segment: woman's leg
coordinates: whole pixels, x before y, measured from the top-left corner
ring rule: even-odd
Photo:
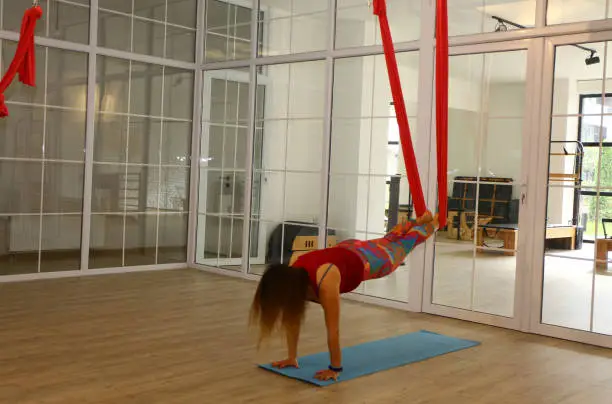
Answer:
[[[421,244],[437,231],[437,218],[422,224],[413,223],[410,227],[407,226],[397,230],[402,231],[393,231],[382,238],[370,241],[368,247],[368,256],[374,256],[378,258],[375,262],[371,260],[364,276],[364,280],[381,278],[390,274],[396,270],[403,262],[408,254],[417,246]],[[381,258],[386,256],[385,262],[381,262]]]

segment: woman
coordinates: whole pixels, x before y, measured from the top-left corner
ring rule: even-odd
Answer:
[[[380,278],[390,274],[401,264],[412,249],[423,242],[438,229],[438,216],[432,217],[429,212],[419,219],[398,225],[382,238],[367,241],[347,240],[333,247],[310,252],[299,257],[288,266],[280,264],[269,266],[261,279],[255,294],[251,309],[251,322],[258,323],[260,330],[259,343],[271,335],[278,323],[286,333],[288,349],[288,358],[272,364],[277,368],[298,367],[297,351],[300,329],[305,313],[307,301],[319,303],[324,311],[330,360],[329,368],[316,373],[315,377],[320,380],[336,380],[342,371],[342,362],[339,335],[340,295],[354,290],[365,280]]]

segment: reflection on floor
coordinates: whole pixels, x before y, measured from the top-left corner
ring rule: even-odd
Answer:
[[[513,316],[516,257],[505,256],[499,253],[475,254],[471,244],[462,242],[449,243],[445,241],[436,244],[436,254],[434,271],[433,294],[433,303],[441,305],[483,312],[505,316]]]
[[[516,256],[506,256],[497,252],[475,253],[471,242],[452,242],[445,238],[436,244],[436,262],[435,267],[433,301],[437,304],[505,316],[513,316],[516,272]],[[594,273],[594,245],[585,243],[580,250],[547,251],[544,268],[544,291],[542,321],[547,324],[584,330],[591,330],[591,311],[593,311],[592,331],[599,333],[612,334],[612,287],[612,271],[599,270]]]
[[[27,253],[17,253],[0,255],[0,276],[7,275],[18,275],[37,273],[40,259],[40,272],[76,271],[81,269],[81,250],[67,250],[65,251],[42,251],[39,259],[39,252]],[[91,251],[89,265],[90,269],[105,268],[114,268],[124,266],[156,265],[156,254],[158,264],[185,263],[187,258],[185,248],[177,248],[167,247],[165,248],[142,248],[119,250]]]

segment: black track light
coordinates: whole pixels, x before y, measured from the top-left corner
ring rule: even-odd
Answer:
[[[591,51],[591,53],[589,57],[585,59],[585,62],[587,66],[600,63],[600,59],[599,56],[597,56],[595,51]]]

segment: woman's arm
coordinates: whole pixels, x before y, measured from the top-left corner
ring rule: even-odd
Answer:
[[[330,363],[332,367],[339,368],[342,366],[342,360],[340,344],[340,333],[339,329],[340,317],[340,302],[339,286],[321,293],[321,303],[324,309],[326,327],[327,329],[327,339],[330,356]]]
[[[300,331],[299,326],[295,328],[289,329],[287,331],[287,336],[288,358],[289,360],[293,360],[297,362],[298,344]]]
[[[339,270],[333,267],[326,276],[320,287],[319,294],[320,303],[324,311],[327,334],[327,339],[330,356],[330,365],[334,368],[342,368],[342,354],[340,344],[340,333],[339,329],[340,321],[340,283],[341,279]],[[328,369],[317,373],[316,377],[323,380],[337,379],[339,373]]]

